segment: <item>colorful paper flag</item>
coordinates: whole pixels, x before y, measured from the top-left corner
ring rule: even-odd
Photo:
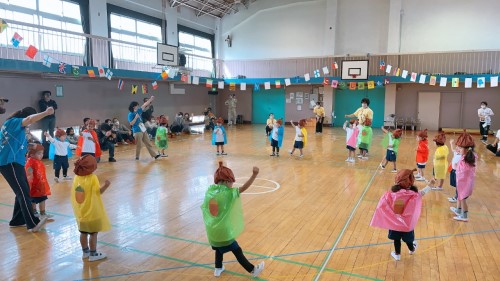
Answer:
[[[408,75],[408,71],[407,70],[403,70],[402,73],[401,77],[405,79],[406,79]]]
[[[379,87],[383,86],[385,84],[383,82],[379,80],[379,81],[376,82],[376,86]]]
[[[310,77],[309,73],[305,73],[307,74],[304,74],[304,77],[306,82],[309,81],[310,81]]]
[[[187,82],[188,80],[188,75],[186,74],[182,74],[181,77],[181,81],[183,82]]]
[[[14,47],[19,47],[19,45],[23,39],[23,37],[22,37],[16,32],[15,32],[11,40],[12,43]]]
[[[331,87],[333,88],[337,88],[339,83],[338,80],[332,80]]]
[[[421,84],[425,84],[426,80],[426,76],[428,75],[421,74],[419,78],[419,83]]]
[[[384,78],[384,85],[386,85],[390,84],[390,79],[388,78]]]
[[[242,91],[246,91],[246,83],[244,82],[243,81],[240,85],[240,90]]]
[[[491,76],[490,79],[490,87],[498,87],[498,76]]]
[[[356,82],[350,82],[349,85],[349,89],[352,90],[356,90],[357,84]]]
[[[212,86],[213,80],[209,79],[207,79],[206,82],[206,87],[208,88],[212,88]]]
[[[58,72],[62,74],[66,74],[66,64],[62,62],[61,61],[58,68]]]
[[[327,66],[326,66],[322,68],[324,75],[325,75],[329,74],[329,70]]]
[[[124,85],[124,81],[121,79],[119,79],[117,86],[117,88],[121,91],[123,89]]]
[[[131,92],[134,96],[136,94],[138,89],[138,85],[132,85],[131,90]]]
[[[338,65],[337,62],[334,62],[332,65],[332,70],[337,70],[338,69]]]
[[[364,90],[365,88],[365,83],[363,82],[358,82],[357,85],[358,90]]]
[[[433,86],[436,85],[437,78],[435,77],[437,76],[430,76],[430,79],[429,84]]]
[[[399,76],[400,74],[400,68],[397,68],[396,74],[394,75]]]
[[[412,82],[416,82],[417,77],[417,73],[413,72],[411,74],[410,81]]]
[[[103,67],[98,67],[98,71],[99,77],[104,77],[106,76],[105,71]]]
[[[375,84],[374,81],[368,81],[367,85],[368,89],[374,89],[375,88]]]
[[[235,82],[230,82],[229,86],[229,90],[231,91],[235,91],[236,90],[236,86]]]
[[[486,78],[484,77],[478,77],[477,80],[477,88],[485,88],[486,80]]]
[[[465,88],[472,88],[472,78],[465,78],[464,87]]]
[[[452,87],[457,88],[459,87],[459,78],[452,78]]]
[[[164,80],[168,78],[168,74],[164,69],[161,73],[161,78]]]
[[[224,81],[218,81],[218,89],[224,89]]]
[[[157,90],[158,88],[158,86],[157,81],[154,81],[150,84],[152,84],[152,88],[153,90]]]
[[[80,75],[79,68],[79,66],[72,66],[72,72],[73,76],[77,77],[78,76]]]
[[[319,69],[315,70],[314,71],[314,76],[315,78],[319,78],[320,77],[320,73]]]
[[[192,84],[197,85],[199,85],[199,77],[197,76],[193,76],[192,80]]]
[[[113,72],[109,69],[108,68],[105,75],[108,80],[111,80],[113,75]]]
[[[25,55],[31,58],[32,59],[34,58],[38,51],[38,49],[32,45],[30,45],[27,50],[26,49]]]
[[[260,87],[258,83],[254,84],[254,91],[260,91]]]
[[[275,83],[276,88],[281,88],[281,85],[280,80],[276,80]]]
[[[264,83],[265,89],[266,90],[270,90],[271,89],[270,82],[266,82]]]
[[[53,62],[51,57],[47,55],[44,55],[44,58],[42,64],[43,62],[43,65],[49,68],[51,67],[52,62]]]
[[[440,80],[440,86],[442,87],[446,87],[447,83],[447,77],[441,77]]]
[[[379,66],[380,70],[384,70],[385,66],[385,61],[383,60],[381,60],[379,64]]]
[[[323,85],[329,85],[330,84],[329,79],[328,77],[324,77],[323,81]]]
[[[142,90],[142,94],[148,94],[148,89],[147,84],[142,84],[142,88],[141,86]]]
[[[93,69],[89,69],[88,68],[87,73],[90,78],[94,78],[96,77],[95,73]]]
[[[338,88],[342,89],[346,89],[347,87],[347,86],[346,82],[339,82],[338,87]]]
[[[2,19],[0,19],[0,33],[2,33],[8,26],[8,24]]]
[[[386,73],[390,74],[392,69],[392,66],[391,65],[387,65],[386,68]]]
[[[284,78],[285,84],[285,86],[290,86],[291,85],[291,81],[290,78],[286,78],[285,80]]]

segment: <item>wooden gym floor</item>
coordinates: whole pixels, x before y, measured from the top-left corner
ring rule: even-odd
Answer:
[[[500,195],[498,189],[500,178],[500,161],[477,141],[479,160],[474,193],[469,200],[470,222],[454,222],[447,198],[455,193],[446,180],[444,191],[432,191],[424,197],[422,214],[415,231],[419,246],[415,255],[410,256],[403,243],[401,262],[391,259],[392,241],[387,239],[387,231],[370,227],[369,223],[379,198],[392,185],[394,176],[389,169],[381,170],[377,167],[385,153],[380,144],[382,137],[380,130],[376,130],[369,160],[346,164],[345,133],[341,128],[325,128],[323,135],[314,135],[314,128],[309,127],[309,142],[303,159],[288,155],[294,136],[293,127],[286,126],[284,143],[280,158],[269,157],[270,148],[265,136],[263,125],[240,125],[236,128],[228,128],[227,156],[216,157],[210,134],[177,137],[169,142],[168,157],[152,162],[143,148],[141,161],[134,161],[134,145],[117,147],[116,163],[101,162],[96,173],[101,181],[108,179],[113,183],[102,197],[113,226],[111,231],[99,234],[98,250],[107,254],[109,258],[96,262],[82,261],[78,230],[74,220],[70,200],[70,182],[54,183],[50,161],[47,168],[53,194],[47,202],[47,211],[55,216],[43,232],[32,234],[21,228],[9,228],[14,198],[9,186],[1,178],[0,211],[0,280],[215,280],[213,273],[214,252],[207,243],[200,207],[206,189],[212,182],[218,159],[222,159],[234,172],[239,184],[250,177],[253,165],[260,167],[260,174],[252,187],[242,196],[246,229],[237,240],[250,260],[255,263],[265,261],[265,269],[258,280],[396,280],[500,280]],[[400,168],[414,168],[416,141],[412,131],[403,136],[397,163]],[[232,253],[224,255],[226,270],[219,280],[243,280],[252,278],[237,263]],[[428,178],[432,172],[431,160],[425,172]],[[431,159],[435,148],[430,141]],[[417,182],[419,189],[425,184]]]

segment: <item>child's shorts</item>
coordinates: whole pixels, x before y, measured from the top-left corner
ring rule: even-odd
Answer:
[[[232,243],[226,246],[219,247],[213,246],[212,247],[213,250],[217,251],[222,254],[235,250],[236,250],[241,247],[239,245],[235,239]]]
[[[456,187],[456,173],[455,169],[452,169],[450,173],[450,185],[454,187]]]
[[[352,147],[352,146],[347,145],[346,148],[350,151],[354,151],[357,149]]]
[[[386,154],[386,160],[390,162],[395,162],[396,160],[396,153],[392,150],[387,149]]]
[[[360,152],[366,152],[367,154],[368,150],[369,149],[364,148],[359,148]]]
[[[426,167],[426,163],[417,163],[417,168],[424,169]]]
[[[68,156],[63,156],[55,155],[54,158],[53,167],[56,171],[57,170],[61,169],[61,167],[64,169],[68,169],[69,167]]]
[[[389,230],[388,237],[389,239],[398,241],[402,239],[405,242],[412,243],[414,240],[415,239],[414,232],[413,230],[409,232],[404,232],[392,230]]]
[[[219,146],[223,146],[224,144],[224,142],[215,142],[215,145]]]
[[[44,196],[40,197],[31,197],[31,202],[35,204],[38,204],[48,199],[48,197],[47,196]]]
[[[303,148],[303,141],[295,141],[294,144],[294,148],[301,149]]]
[[[271,139],[271,146],[274,147],[278,147],[278,141],[274,139]]]
[[[85,234],[90,235],[97,233],[98,232],[91,232],[93,233],[89,232],[80,231],[81,234]]]

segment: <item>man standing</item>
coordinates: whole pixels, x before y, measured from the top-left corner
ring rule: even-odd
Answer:
[[[237,99],[235,98],[235,94],[231,94],[229,99],[225,102],[225,105],[228,106],[228,123],[229,125],[236,124],[236,116],[237,118],[236,111],[236,107]]]
[[[44,112],[47,108],[52,107],[54,110],[54,114],[45,117],[40,121],[41,127],[42,132],[46,132],[48,131],[51,137],[54,137],[54,130],[56,121],[55,112],[55,111],[58,107],[57,108],[57,103],[53,100],[51,98],[51,92],[49,91],[43,91],[42,93],[42,97],[39,101],[39,108],[40,112]],[[44,134],[42,134],[42,143],[46,143],[46,138]]]
[[[369,108],[370,100],[367,98],[363,98],[361,101],[361,107],[357,109],[354,113],[346,115],[345,114],[345,118],[349,118],[356,117],[359,121],[360,125],[364,125],[366,119],[369,119],[373,121],[373,111]]]
[[[315,107],[314,107],[313,111],[316,115],[316,134],[321,134],[322,132],[323,125],[325,116],[325,112],[320,102],[317,102]]]
[[[490,128],[491,122],[491,117],[489,117],[494,115],[493,111],[489,108],[488,109],[488,105],[486,101],[482,101],[479,109],[478,110],[478,115],[480,123],[479,122],[480,131],[481,137],[482,135],[481,141],[485,144],[487,144],[488,133]]]
[[[152,115],[153,117],[154,108],[152,104],[153,103],[149,103],[149,104],[143,112],[141,116],[145,123],[148,119],[149,121]],[[143,101],[145,103],[150,99],[148,98],[144,98]]]

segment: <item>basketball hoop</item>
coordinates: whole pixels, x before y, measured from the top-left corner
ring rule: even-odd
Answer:
[[[355,74],[351,74],[350,76],[354,79],[357,79],[355,78],[359,75]]]

